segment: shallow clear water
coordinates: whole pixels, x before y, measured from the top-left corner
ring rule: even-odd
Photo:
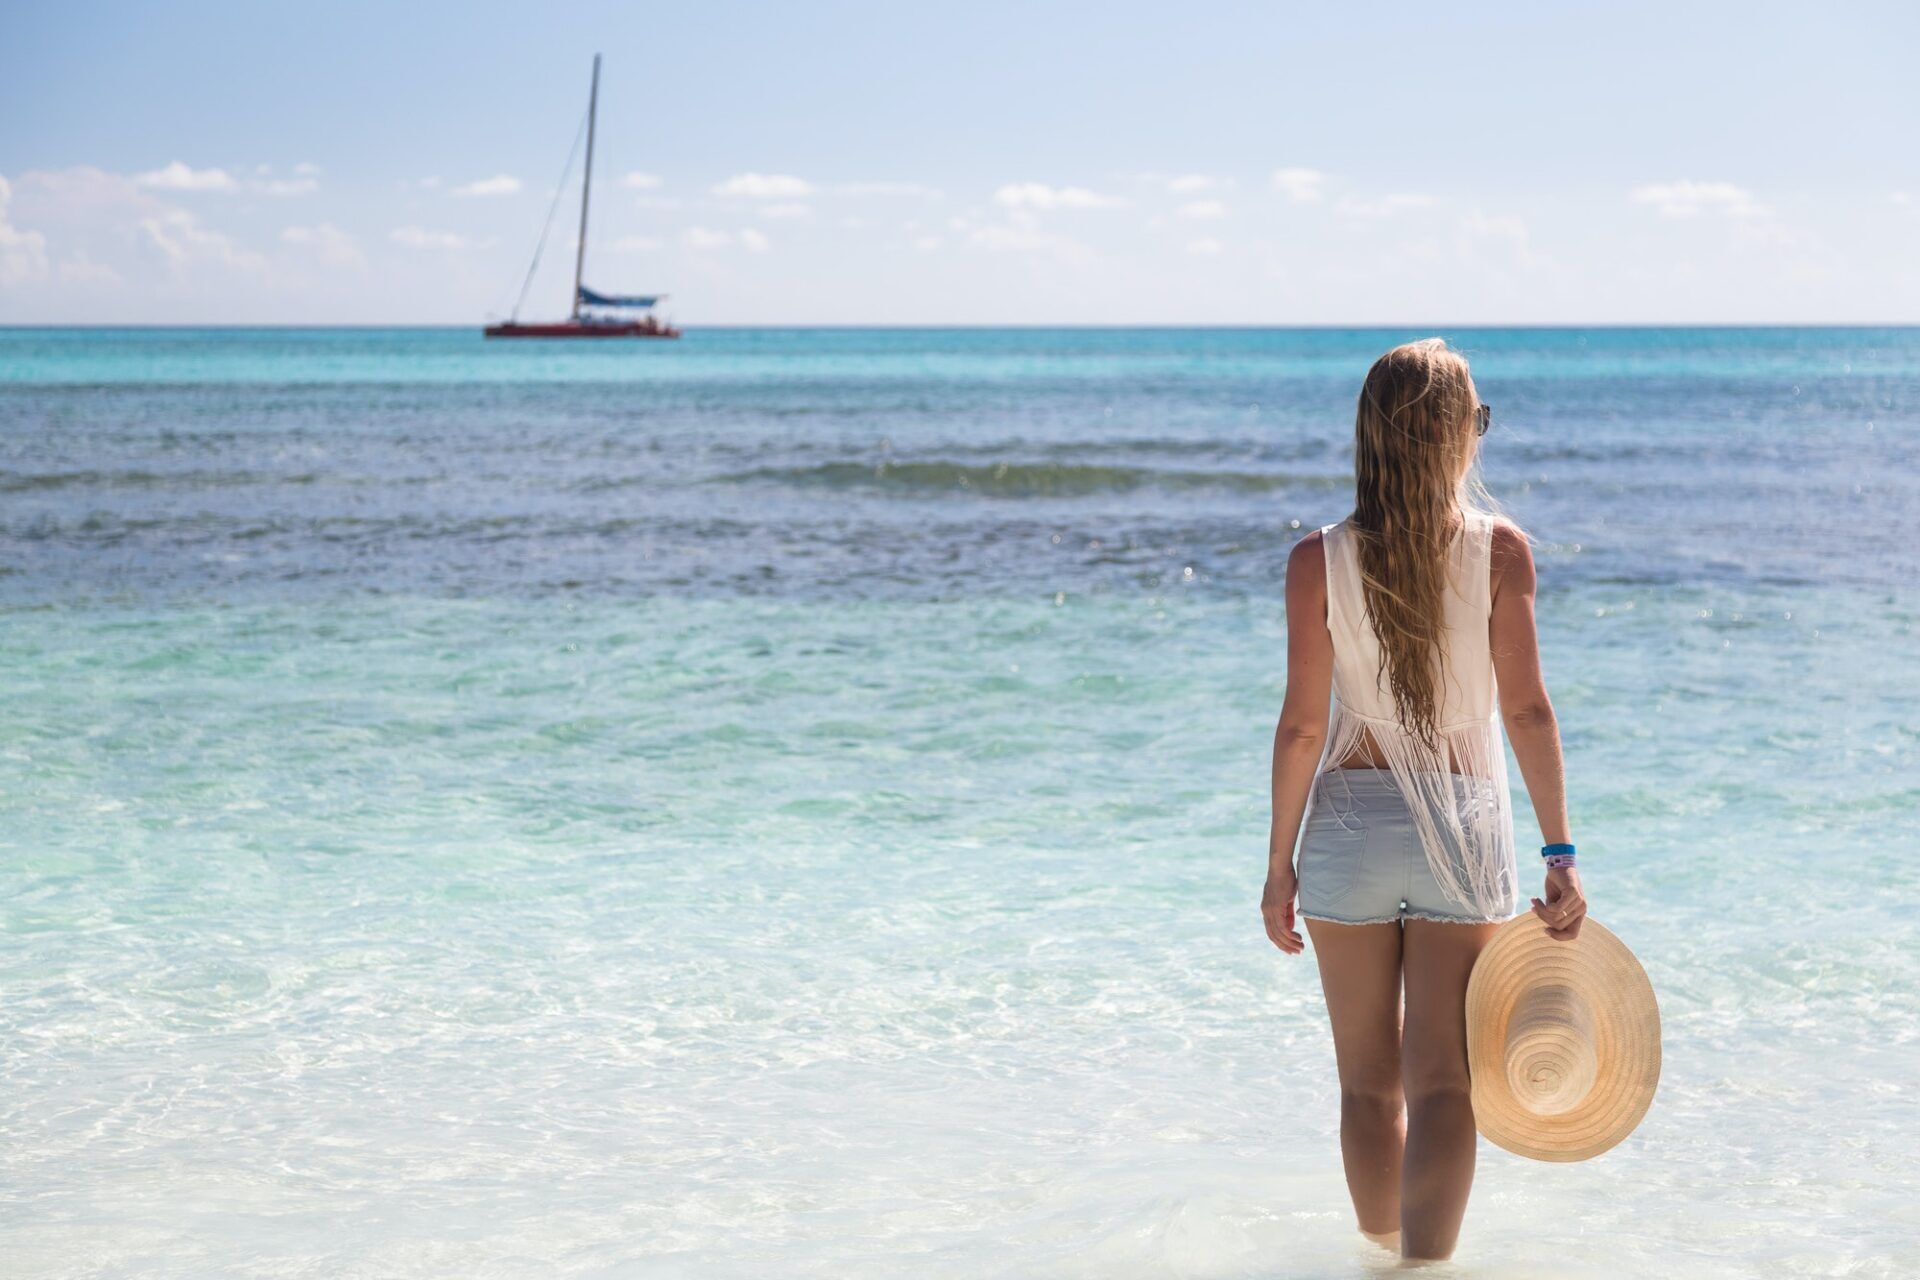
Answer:
[[[1323,1276],[1367,1268],[1340,1177],[1331,1045],[1313,959],[1274,952],[1259,928],[1267,747],[1285,676],[1280,566],[1301,533],[1345,513],[1352,395],[1391,332],[711,331],[659,346],[496,348],[444,331],[0,331],[0,983],[0,1250],[22,1275]],[[1660,993],[1667,1053],[1660,1096],[1633,1138],[1585,1165],[1533,1164],[1484,1143],[1457,1275],[1909,1275],[1920,1262],[1910,1203],[1920,1168],[1920,874],[1908,854],[1920,836],[1920,330],[1523,331],[1457,332],[1499,424],[1485,445],[1488,483],[1540,540],[1541,624],[1594,914],[1636,948]]]

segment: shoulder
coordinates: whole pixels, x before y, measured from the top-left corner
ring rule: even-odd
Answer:
[[[1285,581],[1285,596],[1290,635],[1303,642],[1324,634],[1330,603],[1327,586],[1327,574],[1323,530],[1315,530],[1299,540],[1289,553]],[[1321,626],[1311,625],[1315,619]]]
[[[1502,558],[1531,557],[1529,537],[1515,522],[1505,515],[1493,514],[1486,517],[1490,527],[1491,546],[1496,560]]]
[[[1289,554],[1285,578],[1285,593],[1291,610],[1324,601],[1327,593],[1327,570],[1322,530],[1315,530],[1296,543]]]
[[[1316,529],[1298,541],[1289,554],[1287,566],[1287,579],[1290,585],[1296,581],[1324,583],[1325,577],[1324,529]]]
[[[1490,572],[1497,583],[1531,585],[1534,575],[1534,565],[1530,538],[1514,521],[1502,515],[1489,516],[1491,525]]]

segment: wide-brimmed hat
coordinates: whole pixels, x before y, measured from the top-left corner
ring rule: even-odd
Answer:
[[[1657,1087],[1661,1061],[1659,1013],[1652,985],[1639,961],[1618,937],[1588,916],[1573,940],[1552,939],[1540,917],[1529,911],[1506,922],[1479,955],[1470,976],[1465,1005],[1472,1104],[1479,1132],[1504,1149],[1534,1159],[1563,1162],[1585,1160],[1608,1150],[1630,1133],[1647,1112]]]

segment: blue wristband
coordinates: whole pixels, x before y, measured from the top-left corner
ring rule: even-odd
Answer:
[[[1576,852],[1576,847],[1570,843],[1557,843],[1543,846],[1540,851],[1542,857],[1548,857],[1559,854],[1573,856]]]

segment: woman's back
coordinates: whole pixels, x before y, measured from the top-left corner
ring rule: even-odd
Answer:
[[[1399,718],[1380,639],[1368,614],[1358,538],[1348,519],[1320,530],[1326,565],[1327,622],[1334,653],[1330,726],[1317,772],[1368,767],[1390,779],[1405,800],[1430,868],[1445,897],[1467,909],[1494,918],[1511,912],[1518,888],[1511,804],[1489,636],[1492,603],[1491,558],[1496,517],[1469,508],[1448,547],[1432,741],[1426,740]]]
[[[1484,513],[1466,510],[1462,530],[1456,533],[1449,547],[1441,636],[1441,671],[1434,721],[1442,731],[1480,725],[1495,712],[1496,702],[1488,627],[1492,601],[1490,566],[1495,518]],[[1368,617],[1357,537],[1349,519],[1321,529],[1327,576],[1327,620],[1334,647],[1334,697],[1354,715],[1401,729],[1379,639]]]

